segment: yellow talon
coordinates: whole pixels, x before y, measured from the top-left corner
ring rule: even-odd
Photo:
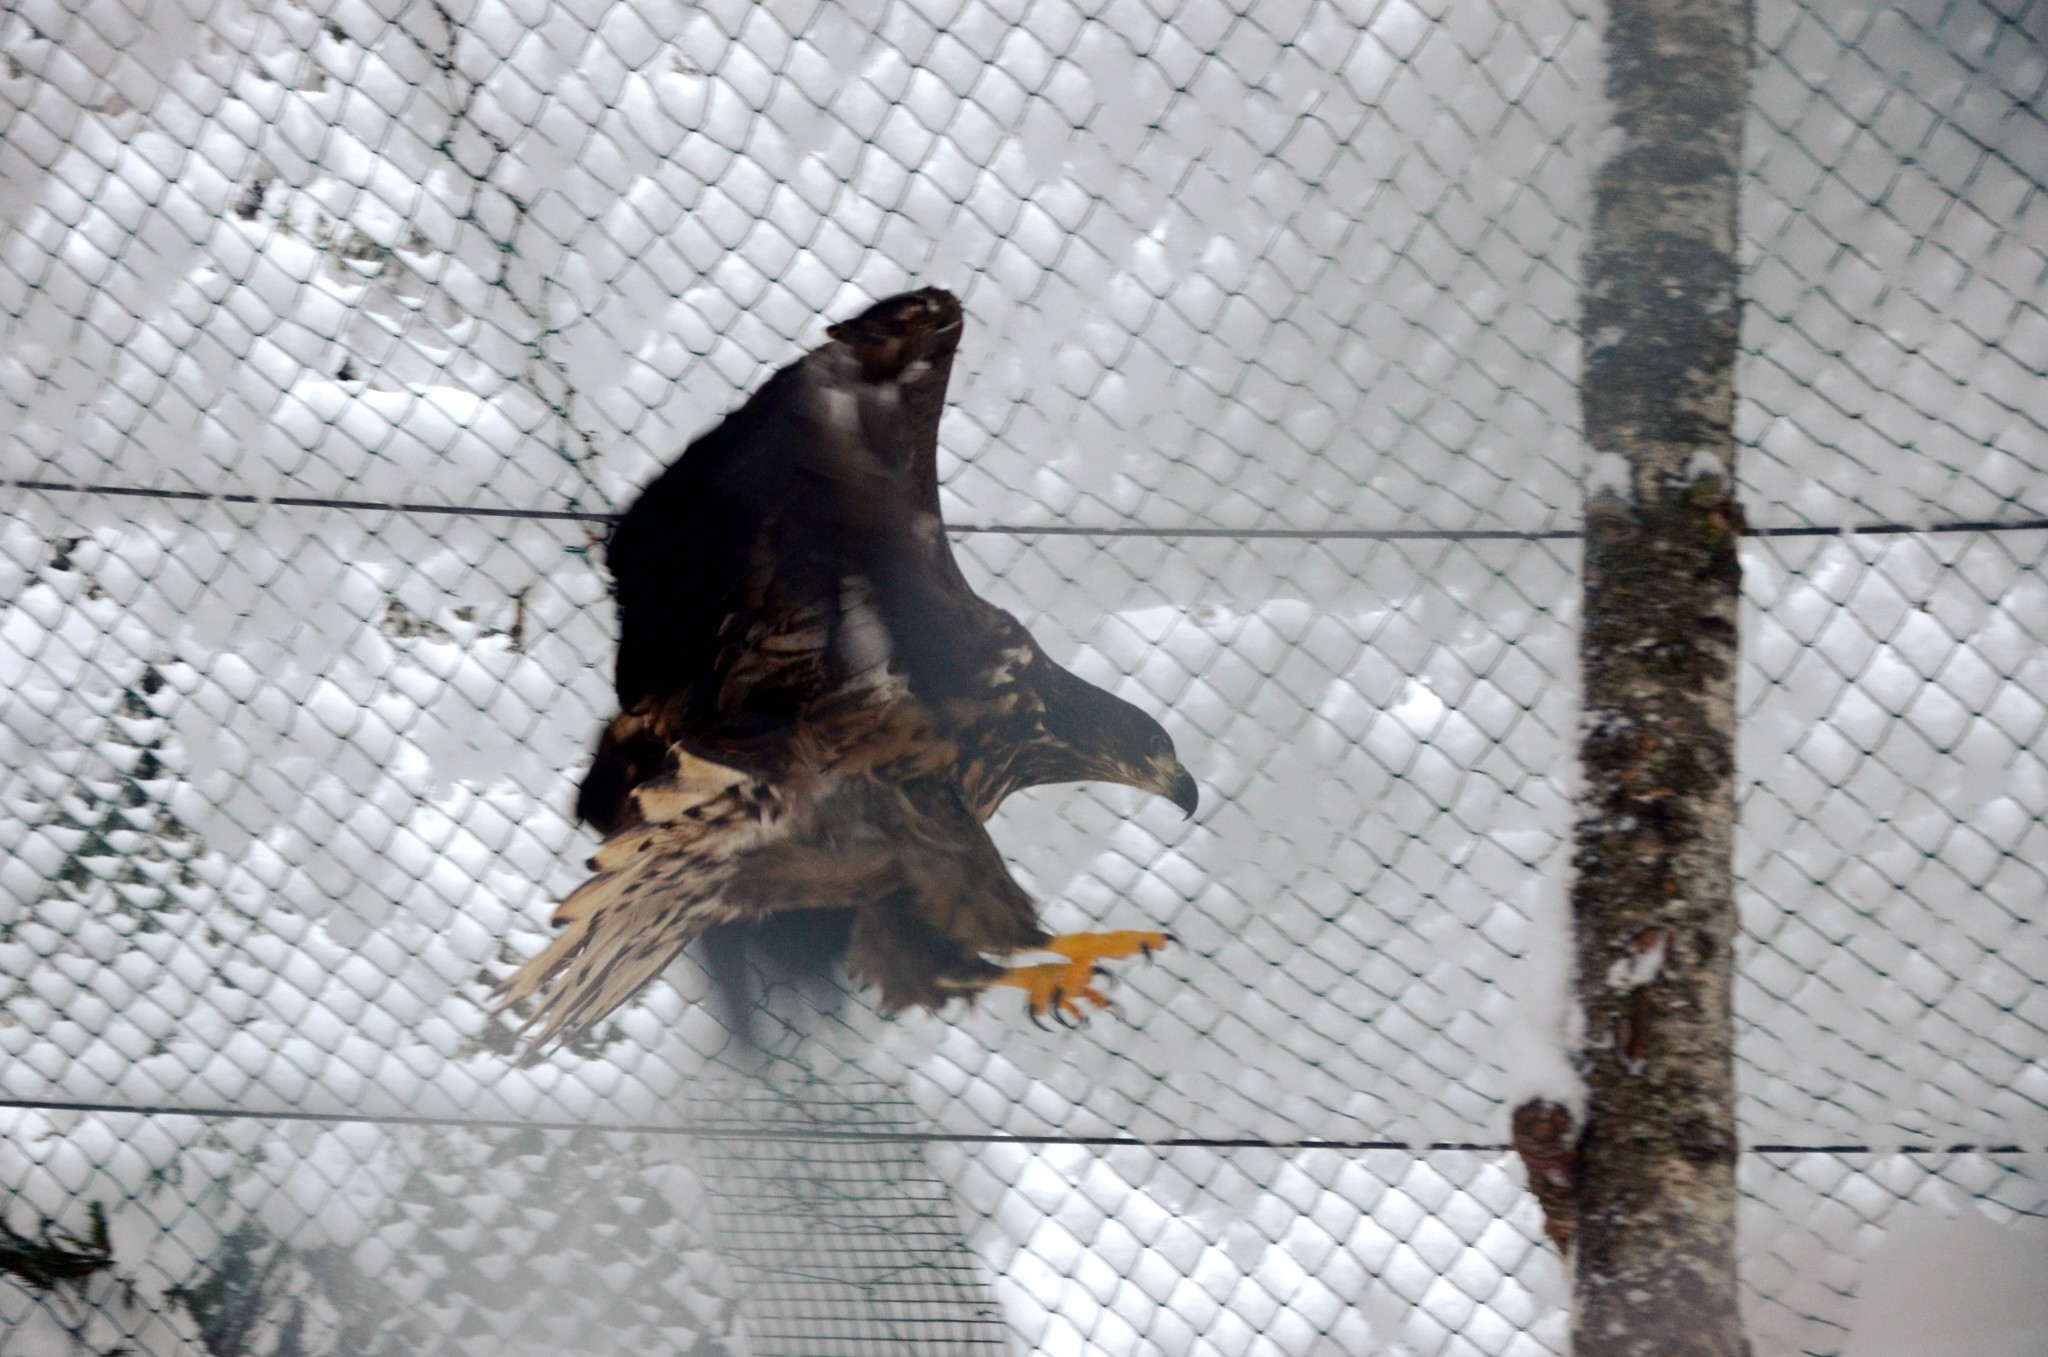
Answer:
[[[1043,1026],[1041,1019],[1049,1014],[1064,1026],[1085,1023],[1089,1015],[1082,1003],[1092,1004],[1098,1009],[1108,1008],[1108,999],[1093,984],[1093,967],[1077,967],[1071,963],[1057,962],[1013,968],[994,983],[1018,987],[1025,991],[1028,1013],[1034,1023]]]
[[[1051,951],[1068,959],[1064,962],[1046,963],[1013,968],[995,983],[1025,990],[1028,1014],[1037,1025],[1048,1013],[1061,1024],[1085,1023],[1089,1015],[1084,1003],[1102,1011],[1110,1008],[1110,1001],[1095,984],[1096,978],[1106,976],[1097,963],[1142,955],[1148,958],[1174,940],[1170,934],[1154,931],[1122,931],[1098,933],[1061,935],[1048,939],[1039,950]]]
[[[1043,950],[1051,951],[1067,957],[1076,964],[1123,959],[1135,955],[1149,957],[1175,940],[1171,934],[1158,931],[1117,931],[1054,936],[1043,945]]]

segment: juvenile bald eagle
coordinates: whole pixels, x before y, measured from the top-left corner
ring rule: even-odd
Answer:
[[[587,881],[555,913],[564,933],[499,987],[507,1005],[533,998],[534,1050],[585,1031],[631,997],[698,935],[796,912],[844,924],[847,968],[892,1013],[1008,985],[1024,989],[1032,1017],[1076,1018],[1107,1002],[1093,984],[1098,961],[1152,952],[1168,939],[1156,930],[1052,937],[982,826],[1009,794],[1034,785],[1101,779],[1153,791],[1193,814],[1198,790],[1154,719],[1052,662],[1016,618],[973,594],[957,566],[940,517],[936,469],[937,432],[963,314],[950,293],[931,288],[889,299],[828,331],[829,342],[782,370],[644,491],[616,526],[606,553],[621,617],[615,684],[621,713],[605,727],[578,799],[578,815],[606,836]],[[1009,967],[1005,960],[1038,951],[1061,961]]]

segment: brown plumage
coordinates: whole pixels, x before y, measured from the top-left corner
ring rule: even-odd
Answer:
[[[1159,946],[1157,932],[1049,938],[982,825],[1011,792],[1048,783],[1108,779],[1163,794],[1192,814],[1197,792],[1164,731],[1149,716],[1054,664],[1014,617],[974,595],[957,567],[939,515],[935,446],[962,312],[949,293],[931,288],[887,300],[829,331],[830,341],[781,371],[643,492],[617,526],[607,550],[622,622],[615,684],[622,713],[606,726],[578,798],[578,814],[607,836],[588,880],[555,913],[565,932],[501,987],[507,1005],[533,1000],[534,1050],[585,1031],[642,988],[692,939],[764,924],[840,921],[850,975],[879,991],[884,1012],[943,1003],[1003,983],[1026,989],[1033,1014],[1078,1015],[1095,961]],[[1068,961],[1011,970],[1002,959],[1050,947]]]

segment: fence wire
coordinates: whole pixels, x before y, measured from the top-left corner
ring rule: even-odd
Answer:
[[[1576,663],[1579,255],[1603,129],[1598,13],[1556,1],[784,4],[15,0],[0,21],[0,813],[0,1355],[400,1352],[1546,1354],[1566,1347],[1565,1277],[1504,1140],[1509,1108],[1561,1078]],[[2046,881],[2048,224],[2042,17],[2032,0],[1885,8],[1762,3],[1743,224],[1748,273],[1739,419],[1747,509],[1740,994],[1745,1273],[1758,1352],[1834,1354],[1915,1323],[1884,1308],[1932,1258],[2039,1259],[2048,1132]],[[1149,918],[1181,940],[1090,1030],[1042,1034],[1003,1008],[883,1023],[857,995],[795,988],[768,997],[765,1062],[737,1050],[686,960],[583,1046],[517,1070],[485,993],[543,940],[591,845],[567,814],[591,733],[608,712],[611,615],[593,545],[640,484],[748,389],[866,299],[929,281],[960,292],[970,317],[941,442],[942,497],[965,571],[1069,666],[1161,716],[1204,788],[1192,826],[1113,788],[1031,792],[1004,809],[994,833],[1057,929]],[[1981,1284],[1978,1312],[2024,1313],[2030,1293]]]

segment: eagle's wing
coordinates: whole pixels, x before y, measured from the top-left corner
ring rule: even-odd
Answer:
[[[670,743],[715,760],[756,768],[806,706],[842,689],[893,676],[948,718],[948,732],[972,747],[968,802],[984,820],[1012,791],[1086,779],[1124,782],[1160,793],[1192,812],[1194,789],[1156,721],[1054,663],[1014,617],[972,593],[958,567],[938,511],[937,444],[946,386],[963,325],[959,303],[939,289],[889,299],[830,329],[830,342],[783,370],[648,488],[619,523],[608,551],[622,618],[616,683],[623,714],[604,737],[579,799],[579,813],[602,830],[616,827],[625,791],[659,770]]]
[[[564,934],[503,986],[507,1003],[535,999],[536,1048],[590,1028],[652,978],[694,937],[801,911],[831,909],[852,917],[848,961],[855,978],[878,987],[887,1012],[1006,982],[1027,987],[1033,1012],[1073,1012],[1094,962],[1159,945],[1159,933],[1049,940],[982,825],[1010,791],[1049,782],[1105,778],[1160,791],[1191,809],[1193,787],[1156,722],[1051,662],[1015,618],[973,595],[954,560],[939,514],[935,445],[962,314],[950,294],[930,289],[888,300],[830,331],[831,341],[781,371],[651,485],[617,525],[608,553],[622,622],[616,681],[621,713],[606,729],[578,800],[579,814],[608,835],[588,880],[556,914]],[[1052,942],[1068,962],[1007,971],[993,961]]]
[[[622,616],[617,688],[622,709],[650,694],[675,694],[719,673],[731,618],[747,607],[834,605],[843,579],[858,574],[875,584],[884,613],[930,601],[941,590],[926,574],[957,576],[939,524],[935,464],[936,430],[962,322],[958,301],[937,288],[887,300],[832,331],[835,338],[774,375],[749,401],[689,447],[681,459],[645,490],[616,526],[607,554]],[[922,620],[909,612],[885,620],[908,631]]]
[[[895,405],[890,435],[877,439],[877,450],[889,467],[907,476],[916,510],[937,518],[940,512],[937,472],[938,437],[952,366],[965,321],[958,301],[942,289],[930,288],[884,300],[855,318],[828,327],[827,335],[855,359],[874,392]]]
[[[914,1005],[937,1007],[956,994],[983,989],[1004,972],[984,955],[1008,955],[1043,943],[1035,905],[1012,878],[982,826],[960,800],[951,767],[954,751],[932,728],[928,711],[913,702],[862,702],[841,697],[802,721],[773,774],[760,775],[676,752],[666,773],[629,791],[629,823],[603,843],[591,864],[596,874],[562,903],[553,917],[563,934],[498,988],[505,1007],[538,999],[521,1032],[535,1034],[528,1056],[592,1028],[654,978],[688,943],[708,929],[791,910],[855,910],[849,964],[858,980],[879,987],[885,1013]]]
[[[831,330],[831,341],[778,373],[647,488],[615,527],[607,554],[621,615],[616,687],[624,724],[606,733],[578,801],[580,816],[605,831],[620,823],[625,792],[658,770],[671,740],[716,760],[745,760],[747,747],[776,741],[808,703],[889,670],[933,691],[960,687],[967,659],[953,638],[970,635],[975,600],[955,566],[938,517],[935,437],[962,322],[959,304],[946,292],[930,289],[887,300]],[[641,738],[654,709],[667,711],[662,739]]]

